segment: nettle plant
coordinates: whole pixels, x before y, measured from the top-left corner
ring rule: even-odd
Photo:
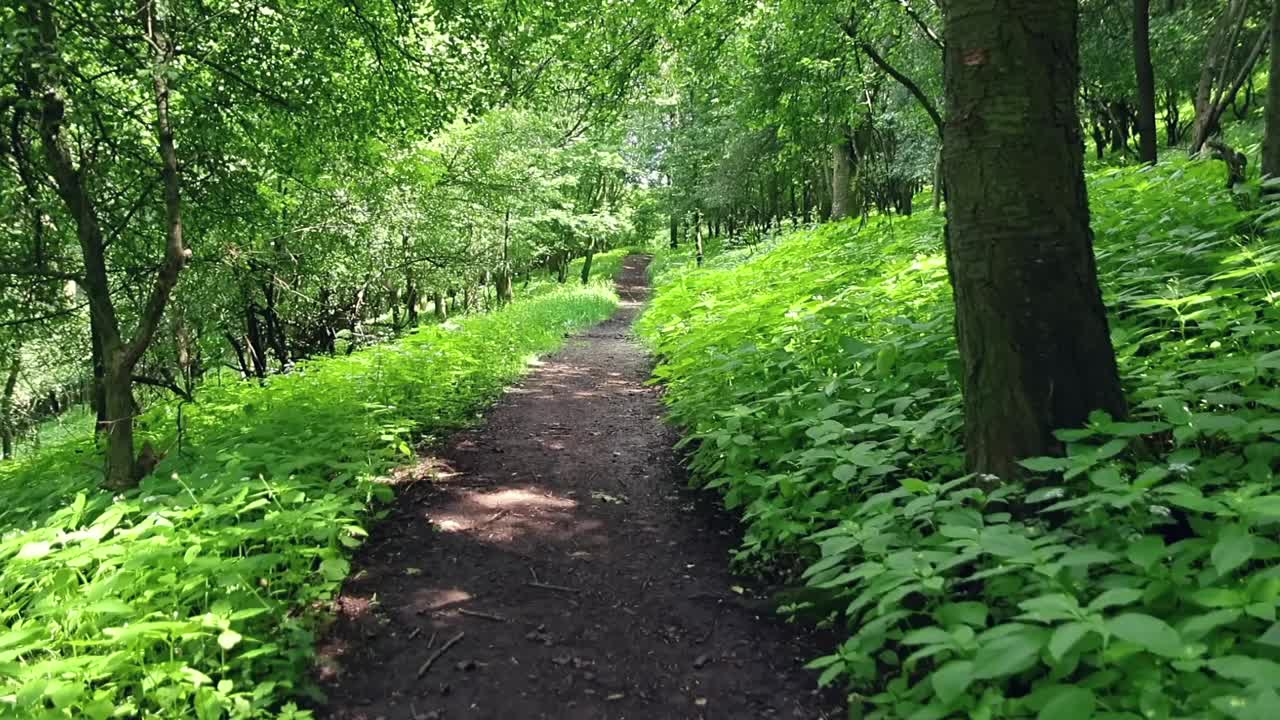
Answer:
[[[696,481],[718,490],[747,521],[739,565],[756,571],[796,572],[804,586],[785,594],[784,612],[848,630],[836,653],[813,661],[823,683],[848,687],[852,716],[882,718],[1280,717],[1280,630],[1274,613],[1280,594],[1277,531],[1280,495],[1273,473],[1280,450],[1280,312],[1275,308],[1280,252],[1267,238],[1277,214],[1242,210],[1212,165],[1180,161],[1149,168],[1099,171],[1089,178],[1098,261],[1132,416],[1126,423],[1096,415],[1084,429],[1059,432],[1065,457],[1028,459],[1024,481],[964,475],[960,438],[961,408],[938,217],[884,218],[799,232],[764,254],[730,253],[701,271],[669,269],[642,328],[659,354],[672,420],[686,430]]]
[[[855,631],[836,653],[813,662],[826,682],[846,673],[859,685],[873,686],[888,670],[894,679],[858,701],[872,708],[870,717],[1211,717],[1274,717],[1280,710],[1280,630],[1275,613],[1280,596],[1279,545],[1271,539],[1280,520],[1280,493],[1269,478],[1272,449],[1244,461],[1233,453],[1207,457],[1193,444],[1219,436],[1189,421],[1120,423],[1099,415],[1086,430],[1061,433],[1069,456],[1025,461],[1029,469],[1056,474],[1032,490],[1022,484],[990,485],[970,475],[943,483],[910,482],[867,498],[843,523],[814,535],[823,557],[805,572],[808,586],[828,592]],[[1135,449],[1163,431],[1175,431],[1189,446],[1139,460]],[[1257,429],[1236,437],[1258,443]]]
[[[529,356],[558,347],[566,333],[599,321],[616,309],[616,298],[602,281],[590,286],[548,284],[500,311],[419,329],[398,340],[346,356],[309,361],[266,382],[205,383],[196,403],[184,406],[185,444],[173,447],[177,407],[154,407],[139,420],[158,447],[174,449],[136,492],[115,496],[98,490],[91,437],[74,438],[0,467],[0,716],[24,718],[162,718],[303,720],[312,714],[295,704],[316,693],[306,678],[316,631],[350,568],[349,555],[362,542],[379,503],[391,499],[391,488],[379,480],[389,468],[411,461],[414,444],[468,423],[527,367]],[[618,267],[620,252],[599,259],[606,272]]]

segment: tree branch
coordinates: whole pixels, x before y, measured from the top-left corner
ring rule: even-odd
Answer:
[[[133,375],[130,380],[136,384],[160,388],[169,390],[180,397],[187,402],[194,403],[195,400],[192,394],[178,386],[175,382],[170,379],[160,379],[137,375]]]
[[[859,48],[882,70],[909,91],[917,100],[929,116],[935,126],[939,136],[942,137],[944,128],[944,122],[934,103],[913,80],[892,66],[868,43],[858,41]],[[845,32],[856,41],[858,40],[851,28],[845,26]]]

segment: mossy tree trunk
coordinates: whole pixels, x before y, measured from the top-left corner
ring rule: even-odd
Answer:
[[[1126,411],[1096,272],[1083,171],[1083,143],[1075,103],[1078,86],[1077,7],[1076,0],[953,0],[946,5],[946,85],[947,119],[944,147],[945,185],[948,191],[947,259],[956,308],[956,330],[963,367],[967,462],[972,470],[1007,478],[1018,475],[1017,459],[1059,452],[1054,429],[1082,425],[1091,411],[1101,409],[1121,417]]]

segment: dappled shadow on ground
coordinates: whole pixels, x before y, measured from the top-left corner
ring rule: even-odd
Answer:
[[[614,319],[573,340],[496,406],[484,428],[455,436],[443,451],[396,477],[403,489],[393,511],[360,553],[354,574],[336,604],[339,619],[320,647],[319,674],[331,697],[320,716],[343,720],[492,718],[515,719],[835,718],[832,699],[812,693],[813,679],[799,664],[822,651],[769,616],[763,603],[740,591],[726,569],[730,539],[709,528],[677,487],[681,482],[654,390],[645,386],[650,363],[629,335],[629,325],[645,295],[643,261],[633,256],[624,267],[619,290],[627,301]]]

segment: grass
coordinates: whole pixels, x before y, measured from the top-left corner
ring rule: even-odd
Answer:
[[[670,418],[684,430],[696,482],[715,490],[747,523],[736,561],[745,568],[792,578],[784,611],[840,629],[845,639],[833,654],[813,661],[823,681],[847,688],[852,718],[1135,718],[1146,717],[1257,718],[1280,716],[1280,543],[1280,491],[1274,475],[1280,453],[1280,310],[1280,247],[1274,242],[1275,211],[1250,210],[1250,198],[1222,188],[1222,164],[1172,159],[1154,168],[1098,168],[1089,178],[1099,268],[1132,417],[1122,422],[1097,414],[1086,429],[1061,432],[1069,456],[1028,460],[1029,479],[992,489],[965,474],[960,444],[962,413],[940,218],[931,212],[828,225],[790,235],[766,252],[729,251],[698,268],[670,257],[659,268],[656,298],[639,329],[662,359],[655,375],[666,384]]]
[[[559,347],[566,333],[605,319],[617,305],[609,281],[623,253],[598,256],[598,280],[587,286],[546,284],[502,310],[421,328],[393,342],[345,356],[304,362],[291,374],[270,378],[264,385],[242,382],[203,386],[198,403],[181,409],[185,433],[181,450],[173,444],[177,405],[155,407],[140,419],[141,431],[169,455],[137,491],[115,497],[99,490],[96,451],[88,434],[72,434],[0,467],[0,716],[27,718],[306,718],[293,702],[313,692],[305,680],[316,627],[350,568],[348,559],[392,490],[379,480],[388,470],[413,458],[416,446],[473,421],[536,356]]]

